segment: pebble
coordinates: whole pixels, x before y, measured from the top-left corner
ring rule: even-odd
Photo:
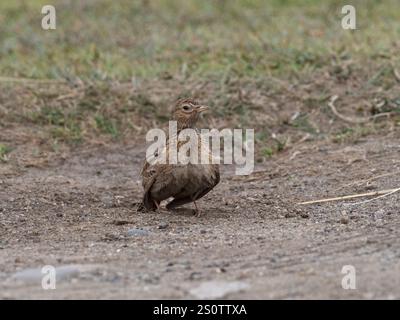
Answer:
[[[292,212],[289,212],[285,214],[285,218],[292,218],[296,217],[296,214]]]
[[[202,276],[203,275],[199,272],[192,272],[189,276],[189,280],[197,280],[201,278]]]
[[[113,224],[117,226],[125,225],[130,223],[129,221],[125,220],[113,220],[112,223]]]
[[[166,222],[161,222],[158,227],[158,229],[166,229],[168,227],[168,223]]]
[[[29,268],[18,272],[12,275],[11,279],[28,283],[34,283],[40,285],[44,276],[50,272],[42,273],[42,268]],[[80,273],[82,268],[87,266],[71,265],[64,265],[62,266],[55,267],[56,277],[56,281],[67,280],[74,277],[78,276]]]
[[[342,218],[341,216],[340,223],[343,224],[348,224],[349,222],[349,218],[347,216],[343,216]]]
[[[190,289],[189,292],[190,294],[199,299],[217,299],[225,297],[228,294],[245,290],[250,286],[246,283],[241,281],[208,281],[201,283],[198,287]]]
[[[114,197],[111,195],[103,195],[100,200],[103,204],[105,208],[111,208],[115,206]]]
[[[127,231],[127,235],[130,236],[146,236],[150,234],[150,232],[149,231],[138,228],[132,228]]]
[[[300,215],[302,218],[309,218],[309,214],[305,212],[301,212]]]

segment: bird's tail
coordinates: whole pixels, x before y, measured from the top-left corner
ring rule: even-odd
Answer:
[[[146,192],[143,197],[143,206],[148,210],[154,211],[158,208],[157,207],[153,199],[152,200],[149,194],[149,193],[150,192]]]

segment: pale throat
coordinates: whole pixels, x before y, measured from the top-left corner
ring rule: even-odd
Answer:
[[[178,133],[183,130],[186,129],[191,128],[195,129],[195,126],[197,119],[189,118],[187,119],[178,119],[177,123],[177,127]]]

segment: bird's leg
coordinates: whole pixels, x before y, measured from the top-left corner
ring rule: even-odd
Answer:
[[[201,212],[198,207],[195,200],[193,201],[196,209],[195,210],[195,215],[196,217],[200,217],[201,213]]]
[[[160,213],[160,204],[155,200],[153,200],[153,201],[157,208],[157,212]]]

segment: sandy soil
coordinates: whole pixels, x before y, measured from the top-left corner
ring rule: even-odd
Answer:
[[[123,298],[196,298],[192,290],[207,281],[243,282],[246,287],[223,294],[222,298],[340,298],[400,298],[400,193],[367,203],[350,205],[363,199],[302,206],[295,204],[300,201],[400,187],[400,156],[399,132],[386,136],[371,136],[354,145],[309,143],[274,158],[256,169],[254,174],[244,177],[233,176],[233,168],[224,168],[220,185],[198,203],[205,213],[201,218],[193,217],[191,204],[176,212],[147,213],[136,210],[141,194],[138,173],[144,152],[144,146],[133,145],[87,150],[42,168],[30,168],[21,173],[11,172],[0,177],[0,298]],[[18,277],[18,272],[45,266],[76,266],[80,271],[57,282],[56,290],[42,290],[41,279],[25,280]],[[356,270],[356,290],[344,290],[341,286],[343,265],[353,265]],[[127,231],[134,228],[143,229],[143,235],[132,235]]]

